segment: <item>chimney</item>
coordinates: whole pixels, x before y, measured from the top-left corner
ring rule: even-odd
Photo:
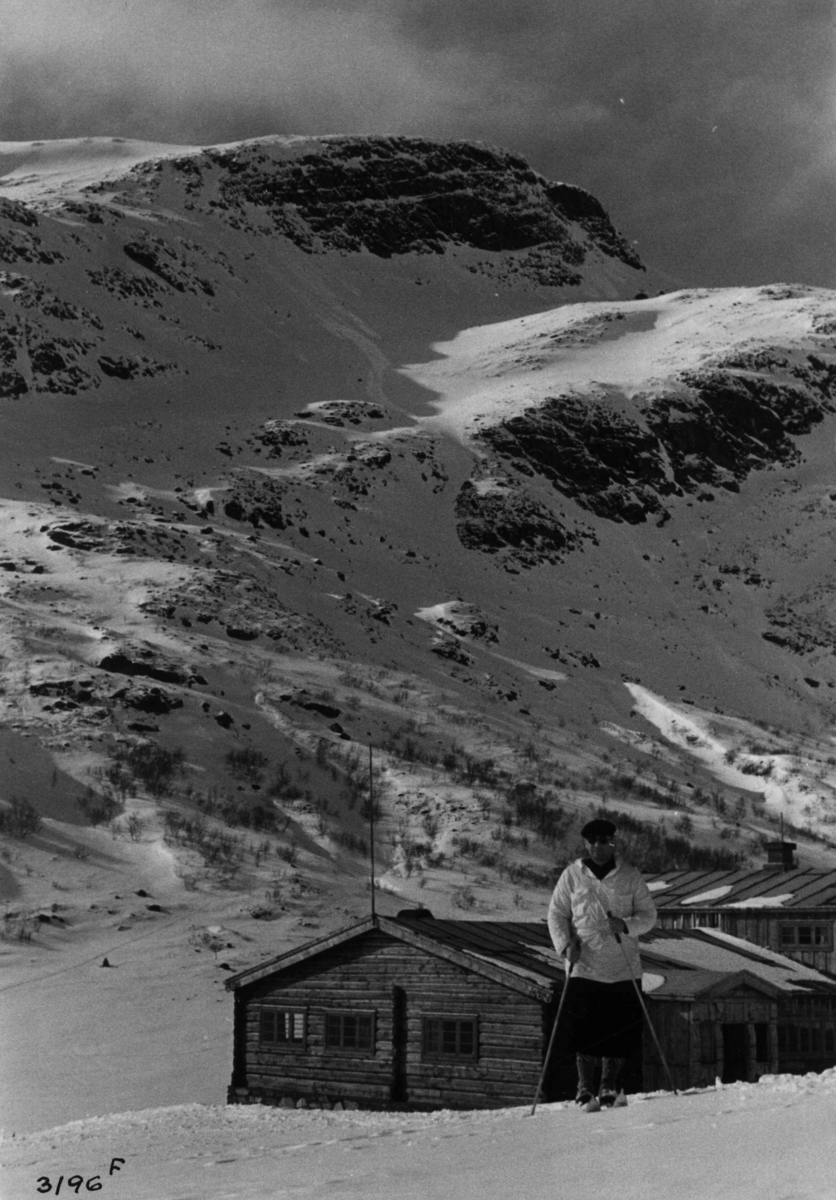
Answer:
[[[767,859],[764,869],[770,870],[775,869],[786,871],[793,870],[797,865],[794,854],[797,847],[797,843],[781,840],[766,843]]]

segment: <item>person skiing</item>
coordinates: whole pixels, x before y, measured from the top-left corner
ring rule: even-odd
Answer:
[[[596,1078],[600,1071],[597,1098],[599,1105],[614,1105],[623,1091],[623,1075],[627,1059],[640,1047],[643,1011],[634,982],[642,979],[637,937],[654,928],[657,913],[647,885],[638,869],[616,858],[615,845],[616,825],[599,817],[587,823],[581,831],[587,854],[564,868],[549,903],[548,924],[555,950],[572,964],[567,1005],[573,1017],[573,1038],[578,1074],[577,1104],[595,1104]]]

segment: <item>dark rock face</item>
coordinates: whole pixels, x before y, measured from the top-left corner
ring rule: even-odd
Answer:
[[[180,172],[189,194],[201,200],[207,173],[222,168],[216,199],[208,200],[214,211],[238,226],[253,206],[268,212],[275,230],[309,252],[365,250],[382,257],[410,252],[437,253],[454,243],[495,251],[547,247],[553,250],[551,273],[562,263],[562,278],[552,283],[575,283],[590,240],[605,253],[635,268],[644,269],[631,247],[615,230],[598,202],[582,189],[546,181],[517,156],[476,143],[432,141],[405,137],[337,137],[312,140],[309,148],[289,158],[271,155],[269,144],[242,145],[228,151],[206,150],[202,155],[165,164],[164,170]]]
[[[566,551],[572,549],[580,539],[577,533],[566,528],[550,510],[527,495],[520,489],[509,487],[481,490],[472,481],[465,481],[455,501],[455,514],[459,539],[466,548],[503,556],[513,562],[532,566],[540,563],[560,561]]]
[[[223,506],[225,515],[232,520],[251,523],[256,529],[263,524],[275,530],[286,529],[286,520],[282,505],[282,493],[280,487],[271,480],[252,478],[241,478],[234,489],[229,492]]]
[[[645,521],[648,512],[661,512],[660,495],[672,493],[676,487],[668,477],[659,439],[636,421],[597,402],[571,397],[548,400],[544,405],[505,422],[481,435],[496,452],[519,468],[546,476],[560,492],[575,499],[598,516],[634,523]]]
[[[663,398],[655,402],[647,421],[669,453],[674,478],[686,489],[697,483],[713,483],[722,486],[741,480],[752,470],[772,462],[792,463],[801,457],[791,436],[808,433],[833,407],[828,395],[786,382],[779,383],[767,378],[717,370],[708,373],[682,376],[683,381],[694,393],[688,397]]]
[[[140,237],[127,242],[123,247],[126,255],[133,261],[146,269],[179,292],[201,292],[210,296],[214,295],[214,289],[209,281],[194,274],[181,254],[161,238],[146,233]]]
[[[546,476],[556,489],[599,517],[636,524],[655,514],[664,521],[670,501],[687,493],[709,500],[708,485],[734,491],[752,471],[778,463],[788,466],[802,457],[793,438],[810,432],[834,407],[834,372],[831,366],[810,355],[804,363],[773,359],[767,364],[720,364],[701,373],[684,373],[673,380],[669,392],[637,400],[632,413],[597,399],[573,396],[557,397],[483,432],[480,439],[523,474]],[[489,534],[482,549],[491,550],[494,534]]]

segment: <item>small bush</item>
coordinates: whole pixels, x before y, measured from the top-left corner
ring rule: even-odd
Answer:
[[[131,813],[127,820],[127,825],[128,833],[132,841],[140,841],[146,827],[146,823],[137,813]]]
[[[290,867],[295,867],[298,860],[298,849],[294,842],[286,845],[281,845],[277,846],[276,851],[277,856],[287,863]]]
[[[358,835],[345,830],[338,830],[335,835],[335,839],[338,844],[364,857],[368,857],[369,850],[367,841]]]
[[[99,794],[88,788],[86,794],[77,800],[77,804],[86,820],[94,827],[112,821],[119,809],[119,805],[113,796],[103,793]]]
[[[300,799],[304,794],[303,789],[291,780],[289,770],[286,763],[280,763],[277,767],[272,780],[268,786],[267,793],[269,797],[287,800]]]
[[[31,914],[27,914],[16,911],[7,911],[3,918],[3,936],[11,940],[30,942],[39,925],[37,917]]]
[[[16,838],[24,839],[31,834],[37,833],[41,825],[41,818],[29,801],[13,796],[8,809],[0,811],[0,832]]]
[[[241,749],[232,749],[225,755],[225,760],[235,777],[256,785],[260,785],[263,779],[265,769],[269,763],[268,757],[260,751],[251,747],[246,747]]]
[[[116,788],[123,789],[132,781],[139,781],[152,796],[162,796],[169,790],[174,779],[183,769],[184,757],[182,749],[165,750],[154,743],[142,743],[133,745],[120,744],[114,748],[111,763],[105,775]]]

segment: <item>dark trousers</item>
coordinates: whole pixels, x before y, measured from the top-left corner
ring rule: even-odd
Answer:
[[[569,978],[567,1004],[572,1020],[572,1049],[576,1054],[624,1059],[631,1057],[641,1046],[643,1012],[632,981],[605,983],[582,978]]]

